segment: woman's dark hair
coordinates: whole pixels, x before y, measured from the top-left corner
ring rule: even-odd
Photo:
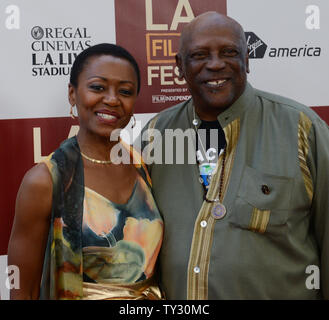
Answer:
[[[70,82],[74,87],[78,87],[78,78],[89,58],[96,56],[108,55],[124,59],[128,61],[133,67],[135,71],[137,78],[137,95],[140,90],[140,71],[137,63],[134,57],[125,49],[120,46],[114,44],[106,43],[102,43],[90,47],[81,52],[76,58],[72,66],[70,76]]]

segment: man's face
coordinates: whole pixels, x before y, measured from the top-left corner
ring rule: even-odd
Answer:
[[[180,54],[176,57],[177,64],[182,74],[186,81],[194,101],[197,113],[205,120],[213,120],[217,119],[217,115],[233,104],[238,99],[245,89],[248,69],[248,56],[244,44],[245,39],[242,39],[243,33],[228,24],[219,24],[215,22],[195,26],[187,37]]]

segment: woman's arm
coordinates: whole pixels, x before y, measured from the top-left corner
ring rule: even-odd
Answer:
[[[18,266],[20,273],[20,289],[11,289],[11,299],[39,299],[40,284],[45,250],[48,236],[52,203],[52,179],[49,171],[46,165],[42,163],[37,165],[27,172],[23,179],[17,195],[16,202],[15,216],[8,248],[8,265],[14,265]]]

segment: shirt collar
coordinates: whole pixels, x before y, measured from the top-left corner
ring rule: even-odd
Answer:
[[[219,115],[217,118],[222,128],[226,126],[231,122],[238,117],[250,106],[251,106],[254,100],[254,90],[250,83],[247,81],[245,89],[241,96],[227,109]],[[192,126],[193,119],[197,119],[198,123],[197,127],[198,129],[202,121],[194,111],[193,99],[190,99],[187,103],[187,110],[189,122]]]
[[[253,87],[247,82],[246,85],[244,92],[242,94],[230,107],[220,114],[219,114],[217,118],[220,124],[223,128],[234,120],[238,117],[250,106],[251,106],[254,100],[254,95],[255,95]]]

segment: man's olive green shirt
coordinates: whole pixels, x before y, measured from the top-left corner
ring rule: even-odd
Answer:
[[[203,201],[204,192],[199,180],[199,171],[196,164],[182,164],[150,164],[149,169],[153,185],[153,193],[165,224],[165,234],[160,256],[161,281],[168,299],[314,299],[329,298],[329,130],[327,125],[309,108],[289,99],[254,89],[248,83],[243,95],[230,107],[217,117],[224,131],[227,145],[221,199],[227,210],[226,216],[220,220],[215,220],[210,213],[214,204]],[[142,135],[148,127],[161,131],[161,138],[155,138],[152,143],[164,143],[165,129],[192,129],[193,101],[189,100],[159,113],[143,130]],[[221,164],[212,179],[207,196],[213,200],[218,194],[221,171]],[[223,153],[219,158],[218,163],[222,161]],[[143,141],[144,146],[150,143]]]

